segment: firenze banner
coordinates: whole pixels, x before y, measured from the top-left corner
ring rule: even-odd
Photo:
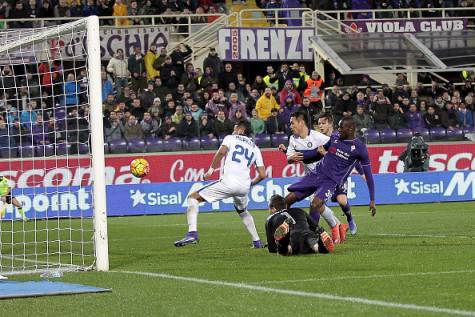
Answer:
[[[130,154],[106,156],[106,167],[105,171],[107,184],[127,184],[173,182],[192,182],[202,180],[202,176],[208,169],[215,152],[210,150],[203,152],[193,152],[141,154]],[[0,160],[0,169],[3,175],[11,180],[11,185],[16,188],[37,187],[74,186],[86,186],[91,184],[92,179],[89,158],[56,159],[19,159],[14,161]],[[452,144],[429,144],[430,160],[430,171],[436,171],[475,170],[475,143],[454,143]],[[397,157],[405,150],[406,145],[377,145],[368,147],[373,173],[377,174],[396,173],[403,173],[403,164]],[[300,164],[287,164],[285,155],[275,149],[263,149],[262,152],[268,178],[273,178],[303,176],[304,170]],[[135,157],[144,157],[150,164],[150,174],[143,180],[130,175],[129,164]],[[215,179],[219,177],[219,171],[214,174]]]
[[[384,174],[375,175],[376,199],[376,204],[414,203],[460,201],[470,201],[475,199],[475,171],[460,171],[458,172],[439,172]],[[186,197],[206,184],[206,182],[183,182],[179,183],[164,183],[125,185],[107,185],[107,216],[149,215],[154,214],[185,213],[187,206]],[[92,217],[92,194],[89,186],[81,188],[77,187],[71,188],[66,187],[37,189],[31,188],[23,189],[14,189],[13,193],[23,204],[27,217],[31,219],[37,219],[57,217]],[[288,187],[299,178],[292,178],[281,178],[267,179],[252,187],[249,193],[249,209],[267,209],[268,201],[273,194],[286,195]],[[367,186],[361,176],[353,176],[348,179],[348,199],[352,205],[369,205],[369,196]],[[213,203],[202,203],[199,211],[234,211],[233,198]],[[21,217],[11,205],[7,208],[6,219]],[[305,199],[294,206],[305,208],[309,206],[309,200]],[[187,223],[183,217],[183,227]]]
[[[314,34],[314,30],[310,28],[224,28],[219,31],[218,38],[220,55],[223,60],[232,61],[280,61],[284,60],[299,61],[308,61],[313,60],[313,53],[310,47],[310,39]]]
[[[460,18],[428,19],[400,19],[386,20],[388,19],[380,20],[360,20],[342,21],[343,23],[359,33],[410,33],[448,31],[458,31],[466,29],[467,23],[467,19]],[[350,34],[350,31],[342,25],[342,31]]]
[[[155,26],[137,27],[133,27],[120,28],[116,27],[104,27],[100,28],[101,54],[101,59],[111,59],[119,47],[123,50],[127,58],[133,53],[134,46],[140,46],[144,55],[153,43],[158,47],[167,47],[169,38],[169,30],[167,26]],[[83,50],[78,43],[83,42],[84,47],[86,44],[86,39],[80,34],[62,35],[60,39],[53,39],[48,41],[50,54],[52,59],[57,57],[66,58],[78,57],[78,55],[83,53]],[[40,61],[43,58],[39,57]],[[81,50],[77,52],[74,50]]]

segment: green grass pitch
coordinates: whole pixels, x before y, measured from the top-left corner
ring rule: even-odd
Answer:
[[[282,257],[259,250],[250,249],[250,238],[235,212],[199,214],[200,244],[177,248],[172,245],[175,240],[182,237],[186,230],[186,219],[184,215],[153,216],[109,218],[109,243],[111,272],[67,273],[60,281],[81,283],[113,289],[111,293],[4,300],[0,301],[0,316],[275,316],[455,316],[460,315],[475,316],[475,203],[467,202],[378,206],[377,217],[370,217],[365,206],[352,208],[359,228],[358,236],[350,236],[345,244],[336,247],[335,254],[288,257]],[[198,279],[177,280],[158,276],[127,274],[123,271],[158,273]],[[264,237],[263,226],[267,213],[263,211],[253,211],[260,234]],[[39,275],[13,276],[13,280],[39,279]],[[432,311],[418,307],[435,307]],[[296,291],[289,294],[281,294],[287,290]]]

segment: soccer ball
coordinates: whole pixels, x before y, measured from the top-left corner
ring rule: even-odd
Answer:
[[[132,174],[136,177],[141,178],[146,176],[149,172],[149,165],[148,161],[142,158],[137,158],[139,159],[134,159],[130,164],[130,170]]]

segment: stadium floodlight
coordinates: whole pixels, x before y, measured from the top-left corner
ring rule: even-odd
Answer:
[[[28,219],[22,219],[17,207],[8,204],[9,200],[4,197],[0,233],[0,274],[14,274],[38,272],[54,269],[69,271],[96,269],[102,271],[109,270],[106,203],[101,74],[101,60],[98,16],[92,16],[69,23],[44,28],[0,30],[0,107],[6,115],[0,118],[0,153],[0,174],[9,179],[12,195],[20,201]]]

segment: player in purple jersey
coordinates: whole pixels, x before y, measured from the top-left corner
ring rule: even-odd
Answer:
[[[314,191],[314,197],[312,201],[312,209],[323,212],[325,208],[325,202],[333,196],[338,186],[344,184],[355,166],[359,161],[365,175],[370,195],[370,212],[374,216],[376,212],[374,197],[374,182],[371,170],[367,148],[361,141],[355,138],[355,125],[352,117],[344,117],[339,124],[339,134],[333,134],[328,142],[324,147],[328,151],[323,158],[317,164],[311,174],[307,175],[305,182],[301,182],[298,186],[293,188],[291,193],[286,198],[286,202],[288,207],[296,201],[301,200],[310,194],[308,193]],[[321,155],[316,151],[303,151],[303,155],[307,159],[317,158]]]
[[[331,200],[334,202],[338,202],[339,205],[345,215],[346,216],[350,231],[351,234],[356,234],[357,230],[357,226],[355,221],[351,212],[351,208],[348,201],[347,194],[347,183],[343,183],[345,184],[339,186],[335,192]],[[331,113],[326,112],[320,115],[318,121],[318,128],[320,132],[330,137],[333,133],[333,117]],[[364,178],[364,173],[359,162],[355,166],[356,171]]]

